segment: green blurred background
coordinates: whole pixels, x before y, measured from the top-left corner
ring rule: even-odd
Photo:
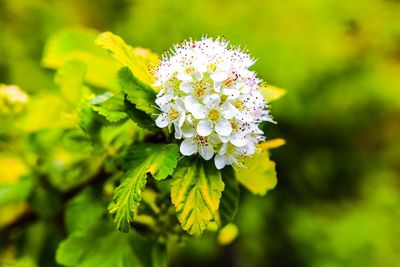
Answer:
[[[131,45],[147,47],[160,54],[172,44],[189,37],[198,38],[205,34],[212,36],[224,36],[234,44],[244,44],[258,60],[254,68],[267,82],[287,89],[287,95],[272,105],[272,113],[278,125],[271,125],[265,135],[271,138],[281,137],[287,140],[286,146],[272,151],[272,159],[277,162],[279,185],[265,197],[257,197],[243,192],[236,222],[239,227],[239,236],[231,245],[219,247],[212,233],[173,250],[171,266],[312,266],[325,267],[348,266],[398,266],[400,261],[400,11],[400,0],[353,0],[345,1],[327,0],[245,1],[233,0],[211,1],[135,0],[94,1],[72,0],[67,1],[23,0],[0,0],[0,83],[17,84],[29,93],[54,90],[53,71],[42,68],[40,63],[44,45],[49,36],[66,27],[84,26],[102,31],[109,30],[121,36]]]

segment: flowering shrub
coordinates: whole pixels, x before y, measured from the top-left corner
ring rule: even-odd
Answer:
[[[67,266],[162,266],[166,264],[166,244],[172,240],[183,240],[192,235],[198,236],[206,230],[214,231],[221,229],[218,239],[221,244],[227,244],[235,238],[239,230],[232,223],[238,207],[241,185],[256,194],[263,195],[276,185],[275,163],[270,160],[268,150],[284,144],[281,139],[265,141],[262,129],[269,129],[261,122],[272,121],[267,104],[285,94],[282,89],[266,85],[250,68],[255,61],[244,50],[231,46],[224,39],[204,37],[198,41],[190,40],[176,46],[161,58],[147,49],[130,47],[119,37],[109,32],[100,34],[91,30],[78,28],[61,32],[53,36],[46,44],[42,62],[45,67],[57,69],[55,80],[58,90],[55,94],[29,96],[13,87],[0,88],[0,108],[16,101],[24,107],[16,114],[7,114],[12,131],[2,134],[14,142],[14,150],[18,151],[16,159],[24,176],[16,185],[7,187],[7,203],[33,198],[30,216],[64,217],[68,236],[59,246],[56,257],[58,263]],[[48,209],[39,209],[43,194],[49,194],[45,199],[54,199]],[[33,189],[35,183],[43,187],[42,191]]]

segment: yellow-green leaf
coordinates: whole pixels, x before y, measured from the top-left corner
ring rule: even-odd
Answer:
[[[154,69],[158,64],[159,60],[158,56],[147,49],[138,47],[132,47],[126,44],[122,38],[110,32],[105,32],[100,34],[96,40],[96,44],[101,47],[109,51],[114,58],[120,63],[124,66],[128,66],[132,71],[135,76],[144,82],[150,85],[155,82],[155,78],[150,70]]]
[[[83,86],[83,82],[86,74],[86,65],[80,61],[72,60],[66,62],[57,72],[55,78],[55,83],[57,84],[62,95],[69,103],[75,105],[79,102],[82,95]]]
[[[42,64],[44,67],[56,69],[60,68],[66,61],[75,60],[85,63],[87,66],[87,74],[85,79],[89,84],[116,92],[118,88],[117,76],[117,72],[120,67],[120,64],[111,58],[106,51],[95,45],[95,40],[99,33],[98,31],[82,27],[75,27],[61,30],[49,38],[45,46],[42,59]]]
[[[261,92],[265,99],[268,103],[274,101],[278,100],[286,94],[286,90],[272,85],[265,85],[261,86]]]
[[[245,167],[236,170],[236,177],[239,182],[250,191],[255,194],[262,195],[266,195],[267,191],[272,189],[276,186],[277,182],[275,167],[275,163],[269,159],[268,151],[260,149],[262,150],[251,157],[248,157],[244,162]]]
[[[211,162],[206,162],[202,159],[190,160],[185,158],[180,163],[173,175],[174,179],[171,184],[171,199],[176,208],[177,215],[183,229],[190,234],[199,235],[203,232],[210,220],[214,219],[217,211],[224,186],[220,171],[216,169]]]
[[[274,139],[266,141],[259,145],[259,146],[263,151],[266,150],[277,148],[286,144],[286,142],[285,140],[280,138],[275,138],[277,139]]]

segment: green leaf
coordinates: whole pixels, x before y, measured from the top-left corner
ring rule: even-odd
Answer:
[[[89,84],[112,91],[117,91],[118,87],[117,77],[116,74],[121,65],[110,57],[106,51],[95,45],[95,41],[99,33],[94,30],[81,27],[74,27],[61,30],[49,38],[45,46],[41,64],[45,67],[56,69],[60,68],[65,62],[72,60],[80,61],[87,65],[87,74],[85,78]]]
[[[122,38],[109,32],[104,32],[99,35],[95,43],[101,47],[109,51],[114,58],[116,60],[121,63],[122,66],[126,66],[130,68],[134,75],[136,77],[142,81],[150,85],[155,82],[155,78],[150,70],[155,68],[158,64],[159,60],[158,56],[147,49],[141,48],[135,48],[130,46],[126,44]]]
[[[236,176],[238,181],[245,187],[250,191],[255,194],[262,195],[266,195],[267,191],[272,189],[276,186],[277,182],[275,167],[275,163],[269,159],[268,151],[264,150],[260,152],[255,154],[252,157],[248,157],[244,162],[245,167],[236,170]],[[259,145],[262,147],[262,144]]]
[[[23,201],[28,197],[32,190],[33,184],[32,177],[28,175],[27,176],[23,176],[20,180],[15,183],[4,183],[0,184],[0,206],[4,206],[11,203],[15,203]]]
[[[55,76],[55,82],[58,86],[64,98],[70,103],[76,105],[79,101],[82,96],[83,92],[83,83],[86,73],[86,65],[83,63],[75,60],[71,60],[66,62],[57,72]]]
[[[261,86],[261,92],[267,102],[269,103],[277,100],[284,96],[286,94],[286,90],[284,89],[282,89],[272,85],[265,85]]]
[[[201,159],[191,160],[185,157],[180,163],[173,176],[174,178],[171,184],[171,199],[176,208],[177,215],[183,229],[190,234],[199,235],[203,232],[210,220],[214,219],[218,208],[222,192],[224,188],[224,184],[221,177],[221,173],[215,167],[212,162],[206,162]]]
[[[79,230],[84,230],[90,227],[99,220],[105,211],[105,206],[100,199],[97,198],[94,190],[90,188],[87,188],[84,190],[75,197],[68,202],[66,206],[65,217],[65,221],[67,229],[69,233]]]
[[[137,109],[136,106],[129,101],[125,99],[124,102],[126,110],[125,110],[128,115],[139,127],[153,131],[159,131],[160,129],[155,125],[154,120],[143,111]]]
[[[156,180],[161,180],[172,174],[176,166],[179,153],[177,145],[173,144],[142,144],[140,145],[133,145],[127,155],[125,161],[128,169],[124,175],[122,182],[117,188],[114,194],[113,203],[110,204],[109,210],[111,214],[115,214],[115,218],[114,220],[118,229],[124,232],[129,231],[129,227],[134,215],[141,200],[141,195],[146,183],[147,174],[150,173]]]
[[[222,171],[222,178],[225,185],[225,189],[222,193],[219,209],[219,213],[221,222],[221,226],[224,226],[233,221],[236,215],[238,209],[240,196],[240,189],[239,184],[235,177],[232,167],[225,167]]]
[[[72,233],[67,239],[60,243],[59,247],[56,253],[56,261],[64,266],[85,267],[108,267],[112,266],[119,267],[131,266],[140,267],[144,267],[151,266],[151,242],[135,233],[127,235],[114,230],[111,224],[100,222],[95,225],[85,230]]]
[[[136,78],[128,67],[124,67],[119,70],[118,74],[118,78],[123,91],[123,92],[127,94],[127,98],[131,103],[135,104],[137,109],[142,110],[150,116],[159,112],[155,107],[155,103],[156,95],[155,91],[149,86],[145,84]]]
[[[103,116],[110,122],[118,122],[124,119],[128,116],[125,111],[124,100],[124,95],[121,93],[114,95],[108,92],[104,94],[99,96],[98,96],[90,101],[91,106],[94,111]]]
[[[38,94],[31,97],[29,104],[26,108],[26,111],[20,119],[16,121],[17,127],[19,130],[30,133],[40,131],[45,129],[68,128],[76,128],[76,122],[67,115],[71,110],[70,106],[62,99],[58,96],[51,94]]]

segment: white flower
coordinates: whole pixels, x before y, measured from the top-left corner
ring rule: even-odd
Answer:
[[[185,140],[181,143],[180,150],[183,155],[189,156],[194,154],[198,152],[205,160],[210,160],[214,154],[214,150],[213,146],[209,143],[208,137],[204,137],[197,135],[192,138],[189,138]]]
[[[156,125],[162,129],[173,125],[176,139],[184,138],[180,146],[180,150],[183,155],[188,156],[198,153],[205,159],[209,160],[215,155],[214,161],[217,168],[221,169],[226,165],[236,165],[241,166],[241,162],[244,157],[254,154],[256,143],[263,139],[263,133],[259,128],[259,122],[272,120],[267,109],[267,105],[260,91],[261,81],[254,72],[248,69],[256,62],[250,56],[239,48],[231,47],[226,40],[204,37],[198,41],[189,40],[179,45],[175,45],[173,50],[164,55],[155,73],[157,80],[155,85],[161,87],[156,102],[161,112],[156,119]]]

